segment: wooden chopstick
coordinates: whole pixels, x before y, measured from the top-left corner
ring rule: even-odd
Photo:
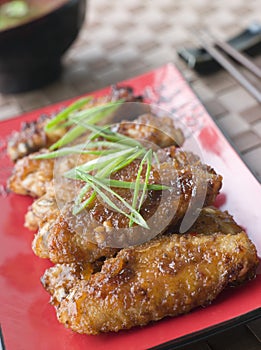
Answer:
[[[197,33],[197,38],[200,42],[204,49],[222,66],[254,97],[255,97],[258,102],[261,103],[261,93],[255,86],[251,84],[248,80],[233,64],[230,59],[217,49],[214,42],[208,34],[204,31],[201,31]]]

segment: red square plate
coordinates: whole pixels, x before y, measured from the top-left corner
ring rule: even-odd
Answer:
[[[5,345],[8,350],[24,349],[29,350],[43,350],[122,349],[142,349],[151,347],[198,332],[228,321],[260,308],[261,284],[261,277],[259,273],[256,279],[241,287],[228,290],[222,293],[213,304],[206,308],[199,308],[188,314],[174,318],[168,318],[141,328],[137,328],[115,334],[107,334],[96,336],[79,335],[65,328],[57,321],[53,307],[48,304],[49,296],[40,284],[40,277],[50,263],[35,256],[31,249],[33,234],[23,227],[24,216],[32,199],[14,194],[6,195],[3,190],[0,194],[0,232],[1,236],[0,255],[0,278],[1,322]],[[181,123],[188,138],[185,148],[191,148],[200,155],[203,161],[213,166],[224,178],[222,192],[217,203],[222,209],[228,209],[239,223],[246,229],[261,255],[261,188],[259,184],[224,137],[177,69],[173,65],[169,64],[139,77],[122,82],[132,86],[137,94],[144,94],[148,101],[158,105],[172,113],[177,122]],[[4,152],[7,136],[14,130],[19,129],[21,122],[33,120],[43,113],[53,113],[72,101],[67,101],[29,113],[17,118],[0,123],[1,179],[0,185],[2,189],[11,170],[12,166]],[[97,96],[107,94],[108,88],[92,94]]]

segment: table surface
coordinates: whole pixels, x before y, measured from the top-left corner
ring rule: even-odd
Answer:
[[[84,25],[78,38],[64,57],[64,70],[60,79],[54,83],[41,89],[26,93],[11,95],[0,95],[0,120],[11,118],[25,112],[56,102],[89,92],[156,68],[168,62],[174,62],[181,70],[212,116],[257,178],[261,181],[261,109],[258,103],[224,71],[203,78],[191,71],[181,62],[176,53],[177,48],[187,45],[197,46],[193,38],[192,32],[195,28],[204,27],[209,28],[222,39],[226,39],[238,33],[254,20],[261,22],[261,0],[221,0],[217,1],[201,0],[147,0],[141,1],[137,0],[125,1],[89,0],[88,11]],[[193,346],[193,349],[245,349],[252,350],[260,348],[260,338],[261,320],[239,327],[222,337],[214,336]],[[256,64],[261,65],[261,55],[255,59]]]

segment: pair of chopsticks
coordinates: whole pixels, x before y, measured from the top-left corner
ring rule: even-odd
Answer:
[[[197,31],[197,38],[205,50],[222,66],[261,104],[261,92],[241,73],[227,56],[228,55],[250,71],[257,78],[261,79],[261,69],[257,66],[244,55],[238,51],[234,49],[231,45],[216,38],[215,38],[204,30]],[[224,52],[227,54],[225,56]]]

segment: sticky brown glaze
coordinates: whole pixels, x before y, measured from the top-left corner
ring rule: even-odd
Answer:
[[[172,234],[158,237],[147,243],[134,247],[122,249],[115,258],[107,259],[104,263],[100,272],[90,275],[86,278],[77,276],[73,284],[69,284],[66,290],[67,276],[66,267],[60,266],[60,276],[64,276],[63,291],[67,290],[59,299],[55,298],[55,304],[59,321],[75,331],[81,333],[94,334],[111,331],[115,332],[161,319],[167,316],[174,316],[188,312],[195,307],[207,305],[228,285],[240,284],[254,277],[258,261],[256,249],[243,230],[236,224],[228,213],[223,213],[213,208],[204,208],[195,224],[187,234]],[[53,277],[50,271],[44,285],[52,295],[56,289],[57,270]]]
[[[36,255],[43,258],[49,258],[52,262],[59,263],[84,262],[95,262],[97,259],[111,257],[119,250],[115,248],[105,247],[99,247],[96,243],[89,241],[87,237],[70,228],[62,215],[59,215],[54,224],[50,224],[49,220],[44,221],[41,225],[38,233],[35,237],[33,243],[33,249]]]
[[[204,207],[200,212],[195,223],[193,225],[188,232],[190,235],[195,236],[199,234],[208,235],[212,235],[217,233],[228,234],[236,234],[242,232],[242,228],[238,225],[236,223],[233,218],[227,211],[223,212],[213,207]],[[73,270],[74,281],[82,279],[78,273],[75,272],[79,271],[83,271],[85,267],[86,261],[89,265],[90,261],[86,259],[79,260],[81,259],[76,259],[74,263],[66,264],[68,263],[60,264],[56,264],[57,268],[48,269],[45,276],[48,276],[44,283],[47,290],[52,294],[56,284],[56,278],[63,279],[63,285],[65,289],[69,292],[69,287],[66,283],[71,280],[71,273]],[[92,259],[89,255],[89,260],[91,260],[91,265],[94,267],[97,261],[101,261],[99,255],[93,255]],[[178,227],[176,230],[171,232],[178,232]],[[171,235],[171,233],[167,233],[167,235]],[[63,246],[62,242],[60,246]]]

